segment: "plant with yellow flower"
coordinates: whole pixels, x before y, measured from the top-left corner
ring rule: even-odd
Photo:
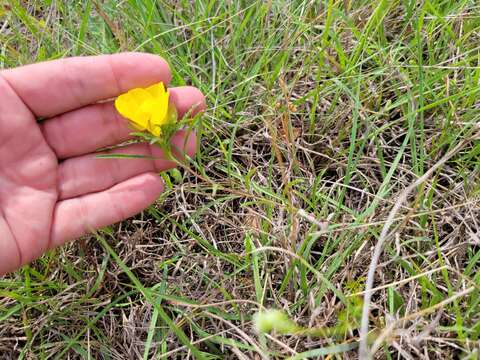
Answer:
[[[124,117],[128,119],[137,130],[149,132],[156,137],[160,137],[165,131],[165,126],[172,125],[176,122],[177,115],[173,104],[169,104],[169,92],[161,82],[146,88],[135,88],[130,90],[126,93],[119,96],[115,102],[115,106],[118,112]]]
[[[151,144],[155,144],[162,148],[165,157],[178,163],[178,157],[173,156],[170,141],[173,135],[180,129],[186,126],[192,127],[196,117],[191,118],[189,113],[185,114],[182,119],[178,119],[178,114],[174,105],[170,100],[170,93],[163,83],[160,82],[145,88],[134,88],[119,96],[115,101],[115,107],[119,114],[130,121],[132,129],[136,130],[132,134]],[[115,154],[99,154],[98,158],[142,158],[146,156],[135,155]]]

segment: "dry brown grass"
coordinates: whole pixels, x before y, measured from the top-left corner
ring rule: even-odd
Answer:
[[[384,2],[379,11],[370,1],[330,2],[329,8],[312,2],[169,2],[149,12],[143,5],[151,2],[99,2],[105,14],[120,23],[126,48],[165,54],[177,72],[175,82],[187,81],[203,88],[211,104],[202,121],[200,153],[176,182],[174,174],[165,174],[173,183],[156,205],[133,219],[46,255],[35,264],[0,280],[0,358],[95,358],[116,359],[153,358],[193,358],[191,353],[158,315],[158,304],[206,357],[228,359],[286,358],[310,350],[304,357],[322,358],[321,351],[333,353],[325,358],[359,358],[360,320],[354,301],[372,286],[371,301],[363,304],[376,358],[475,359],[480,344],[479,291],[480,225],[478,113],[479,76],[478,51],[480,8],[473,2],[430,1],[430,6],[423,2]],[[19,5],[0,21],[3,66],[57,56],[118,51],[120,44],[92,5],[92,17],[82,18],[83,5],[37,2],[22,4],[26,14],[46,20],[45,28],[27,26]],[[337,329],[347,321],[350,328],[339,336],[256,334],[252,326],[252,315],[263,307],[283,309],[298,324],[309,329]],[[379,258],[372,262],[375,245],[380,247]],[[153,295],[148,299],[136,280]],[[365,284],[370,267],[372,282]],[[108,242],[118,259],[105,247]],[[80,25],[87,20],[84,34]]]

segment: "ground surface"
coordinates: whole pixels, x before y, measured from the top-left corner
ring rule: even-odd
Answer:
[[[174,85],[192,84],[204,90],[209,106],[199,131],[203,141],[191,170],[163,175],[172,184],[155,206],[133,219],[59,249],[16,273],[0,279],[0,358],[47,359],[79,358],[104,359],[173,358],[238,359],[306,357],[357,358],[361,310],[368,309],[371,336],[376,358],[476,358],[480,328],[480,174],[480,8],[476,0],[328,1],[165,1],[143,0],[115,1],[13,1],[4,1],[0,11],[0,66],[7,67],[58,57],[136,50],[162,54],[174,68]],[[291,336],[274,332],[260,336],[253,330],[252,315],[264,306],[283,310],[304,329]],[[371,303],[362,303],[376,243],[383,249],[375,270]]]

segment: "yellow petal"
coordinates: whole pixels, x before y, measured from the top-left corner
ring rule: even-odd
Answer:
[[[130,113],[134,109],[142,105],[146,101],[153,98],[151,94],[144,89],[137,88],[131,90],[124,94],[119,96],[116,101],[117,110],[121,113],[123,112]]]
[[[131,97],[127,94],[123,94],[118,97],[115,101],[115,106],[118,112],[123,116],[127,118],[130,118],[135,107],[135,104],[131,101]]]
[[[152,98],[152,94],[145,89],[141,88],[136,88],[127,92],[126,96],[127,95],[131,98],[134,103],[140,104],[145,101]]]
[[[149,113],[144,112],[139,109],[137,109],[133,117],[130,119],[134,124],[135,125],[143,130],[149,129],[148,128],[148,124],[150,120],[151,116]]]
[[[156,100],[153,98],[151,98],[142,103],[139,107],[140,110],[147,113],[151,114],[155,111],[156,107]]]
[[[163,82],[160,82],[158,83],[146,88],[145,90],[154,97],[157,98],[161,96],[166,93],[166,90],[164,85]]]
[[[159,83],[144,89],[140,88],[133,89],[118,97],[115,102],[115,106],[120,114],[130,120],[133,124],[135,128],[148,131],[157,136],[161,136],[161,126],[168,121],[169,97],[169,93],[166,89],[163,83]]]
[[[161,134],[161,130],[160,126],[151,126],[153,127],[149,129],[150,133],[151,133],[155,136],[159,137]]]
[[[166,123],[166,117],[168,110],[168,98],[167,100],[161,99],[160,101],[156,101],[154,107],[155,105],[155,111],[152,112],[152,120],[151,118],[152,123],[156,124],[157,125],[162,125]]]
[[[143,111],[142,108],[142,104],[152,99],[152,95],[144,89],[136,88],[138,89],[133,89],[124,94],[119,96],[115,102],[115,106],[117,110],[120,114],[138,125],[142,129],[147,129],[147,121],[149,120],[150,116],[149,112]]]

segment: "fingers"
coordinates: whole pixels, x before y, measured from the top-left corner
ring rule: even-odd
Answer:
[[[67,241],[77,238],[96,229],[124,220],[138,213],[155,201],[163,190],[163,184],[160,177],[154,173],[146,173],[123,182],[105,191],[59,202],[55,210],[54,217],[54,222],[52,226],[52,247],[56,247],[61,245]]]
[[[128,121],[120,116],[114,107],[112,102],[107,103],[91,105],[62,115],[45,121],[42,125],[42,130],[47,141],[58,157],[62,159],[89,153],[101,148],[118,144],[127,140],[130,138],[130,133],[134,131],[130,126]],[[169,89],[172,101],[175,105],[181,117],[192,109],[192,115],[205,109],[205,99],[202,93],[197,89],[193,87],[180,87]]]
[[[168,83],[171,77],[168,65],[165,60],[155,55],[142,53],[122,53],[120,54],[69,58],[29,65],[12,69],[6,70],[1,73],[25,104],[39,117],[51,117],[83,106],[114,97],[134,87],[144,87],[160,81]]]
[[[152,146],[146,143],[140,143],[113,150],[106,153],[147,156],[156,159],[138,158],[130,159],[126,158],[104,159],[97,157],[96,153],[68,159],[59,165],[59,195],[61,200],[75,197],[86,194],[104,190],[137,175],[148,172],[160,172],[175,167],[175,162],[166,160],[163,151],[156,146]],[[196,147],[196,138],[194,133],[188,133],[184,131],[179,131],[172,139],[172,144],[174,149],[183,149],[183,153],[193,157]]]

